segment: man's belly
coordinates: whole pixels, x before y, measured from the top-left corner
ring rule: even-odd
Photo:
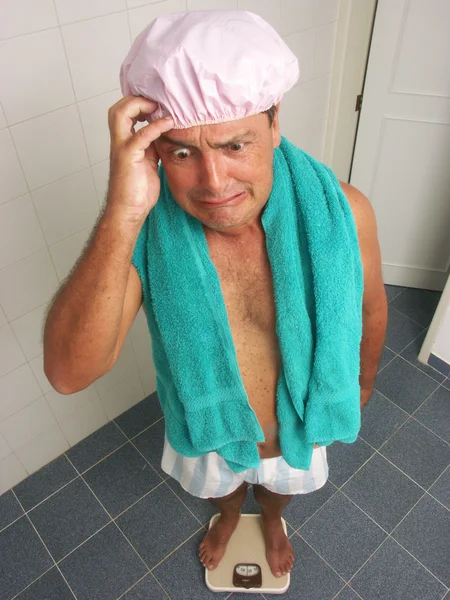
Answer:
[[[248,327],[235,334],[232,330],[241,375],[250,405],[254,411],[264,433],[266,441],[258,445],[261,458],[269,458],[281,455],[278,431],[278,422],[276,414],[276,392],[280,369],[281,359],[277,338],[260,331],[255,330]]]

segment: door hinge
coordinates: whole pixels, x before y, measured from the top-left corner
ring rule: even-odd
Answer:
[[[355,111],[357,111],[357,112],[361,110],[362,103],[363,99],[363,94],[361,94],[357,96],[356,100]]]

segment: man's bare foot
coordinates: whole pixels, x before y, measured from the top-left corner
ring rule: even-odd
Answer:
[[[199,550],[200,559],[203,565],[210,570],[214,570],[218,565],[224,554],[229,540],[232,534],[236,528],[240,518],[240,513],[229,515],[221,515],[207,534],[200,545]]]
[[[267,519],[261,512],[261,522],[266,544],[266,557],[269,565],[274,576],[280,577],[291,571],[294,561],[293,551],[292,546],[284,532],[283,526],[280,518],[276,519]]]

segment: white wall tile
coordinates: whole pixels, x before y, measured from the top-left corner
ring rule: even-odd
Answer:
[[[107,189],[108,185],[110,164],[109,160],[103,161],[93,166],[92,168],[99,204],[99,206],[103,206],[106,198]]]
[[[3,0],[0,4],[0,39],[6,39],[11,37],[23,35],[49,28],[58,26],[58,21],[56,15],[55,8],[52,0]]]
[[[316,121],[310,124],[302,133],[304,141],[301,147],[319,161],[323,161],[327,123],[327,119],[321,119],[323,120]]]
[[[0,378],[0,421],[3,421],[21,409],[30,404],[43,395],[34,375],[28,363],[27,363]]]
[[[187,0],[187,10],[236,10],[238,6],[238,0]]]
[[[112,420],[139,402],[145,397],[142,385],[138,373],[135,373],[128,377],[118,385],[110,390],[107,391],[105,395],[101,395],[100,399],[103,407],[109,420]]]
[[[53,390],[53,388],[47,378],[44,372],[43,358],[43,354],[42,354],[28,362],[44,395]]]
[[[130,47],[130,36],[126,11],[61,27],[62,31],[75,90],[77,100],[82,100],[118,88],[120,67]]]
[[[110,136],[108,124],[108,109],[115,104],[118,100],[122,98],[122,94],[120,88],[113,91],[81,102],[80,101],[79,106],[81,120],[86,141],[91,164],[95,164],[109,158],[110,148]]]
[[[98,214],[98,205],[97,196],[91,169],[89,168],[55,182],[32,192],[33,199],[46,240],[49,245],[56,243],[86,228],[92,228]]]
[[[0,327],[3,327],[6,323],[7,325],[7,320],[5,315],[0,305]]]
[[[74,101],[74,95],[61,37],[60,29],[56,28],[42,32],[8,40],[0,43],[0,75],[2,82],[0,98],[9,125],[32,118],[67,105]]]
[[[241,10],[246,10],[259,15],[271,25],[282,35],[281,28],[281,18],[282,4],[281,0],[238,0],[238,8]],[[286,33],[291,33],[290,31]]]
[[[7,317],[10,321],[20,317],[37,307],[48,302],[58,287],[58,280],[48,250],[45,249],[0,271],[0,301]]]
[[[30,196],[28,194],[0,206],[0,269],[4,268],[46,247],[44,237]]]
[[[54,416],[49,407],[45,398],[41,397],[12,415],[8,418],[0,422],[0,431],[4,437],[11,449],[15,451],[53,426],[57,424]]]
[[[11,454],[12,452],[11,448],[9,446],[3,436],[0,433],[0,459],[2,459]]]
[[[13,453],[8,456],[0,460],[0,495],[4,493],[26,478],[28,474],[16,455]]]
[[[66,24],[101,16],[127,9],[125,0],[78,0],[75,2],[72,0],[55,0],[56,7],[60,24]]]
[[[0,328],[0,377],[5,375],[20,366],[26,363],[26,358],[17,341],[9,324]]]
[[[31,190],[33,190],[88,167],[89,163],[77,107],[73,105],[11,127],[11,131],[24,172]]]
[[[31,360],[43,352],[43,344],[42,339],[44,320],[47,308],[49,303],[45,303],[16,320],[11,321],[10,325],[27,359]]]
[[[143,307],[141,307],[138,312],[136,317],[130,329],[130,334],[138,366],[140,376],[144,390],[144,396],[147,396],[156,391],[156,373],[152,356],[151,340],[145,314]]]
[[[284,37],[284,40],[291,50],[296,56],[299,61],[300,76],[297,82],[297,84],[310,79],[313,78],[314,66],[314,55],[316,40],[316,29],[309,29],[307,30]]]
[[[165,0],[154,4],[149,4],[137,9],[129,10],[129,18],[131,34],[131,38],[135,39],[140,32],[156,18],[163,15],[171,13],[186,11],[186,0]]]
[[[59,425],[55,425],[27,443],[16,451],[17,456],[29,474],[34,473],[69,449],[69,445],[62,432]]]
[[[0,129],[7,127],[7,123],[6,120],[2,106],[0,104]]]
[[[101,403],[99,399],[97,398],[84,405],[83,407],[68,416],[63,417],[60,421],[60,426],[71,447],[107,423],[108,419]]]
[[[317,0],[282,0],[281,19],[280,29],[278,30],[281,35],[287,35],[311,28],[316,25],[318,10],[318,4]]]
[[[110,371],[95,381],[94,385],[100,396],[104,396],[107,392],[135,372],[137,375],[138,368],[130,337],[127,337],[120,353],[114,365]]]
[[[81,255],[92,231],[92,228],[87,228],[49,247],[49,249],[59,280],[61,281],[68,275],[78,259]]]
[[[314,59],[314,77],[318,77],[332,72],[335,52],[335,47],[338,22],[333,22],[316,28],[316,43]]]
[[[318,13],[317,24],[320,25],[333,21],[337,21],[339,17],[340,5],[340,0],[319,0],[319,9]]]
[[[0,205],[22,195],[26,194],[27,190],[27,186],[23,174],[10,133],[8,129],[0,130],[0,154],[1,158],[0,165]]]
[[[98,393],[94,385],[90,385],[85,389],[73,394],[62,395],[55,390],[53,390],[46,394],[46,398],[50,407],[58,422],[77,411],[87,404],[99,398]]]

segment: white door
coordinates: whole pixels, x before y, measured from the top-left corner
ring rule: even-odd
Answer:
[[[450,0],[378,0],[354,159],[350,181],[370,199],[376,213],[383,264],[384,283],[421,288],[442,290],[446,282],[450,255]]]

